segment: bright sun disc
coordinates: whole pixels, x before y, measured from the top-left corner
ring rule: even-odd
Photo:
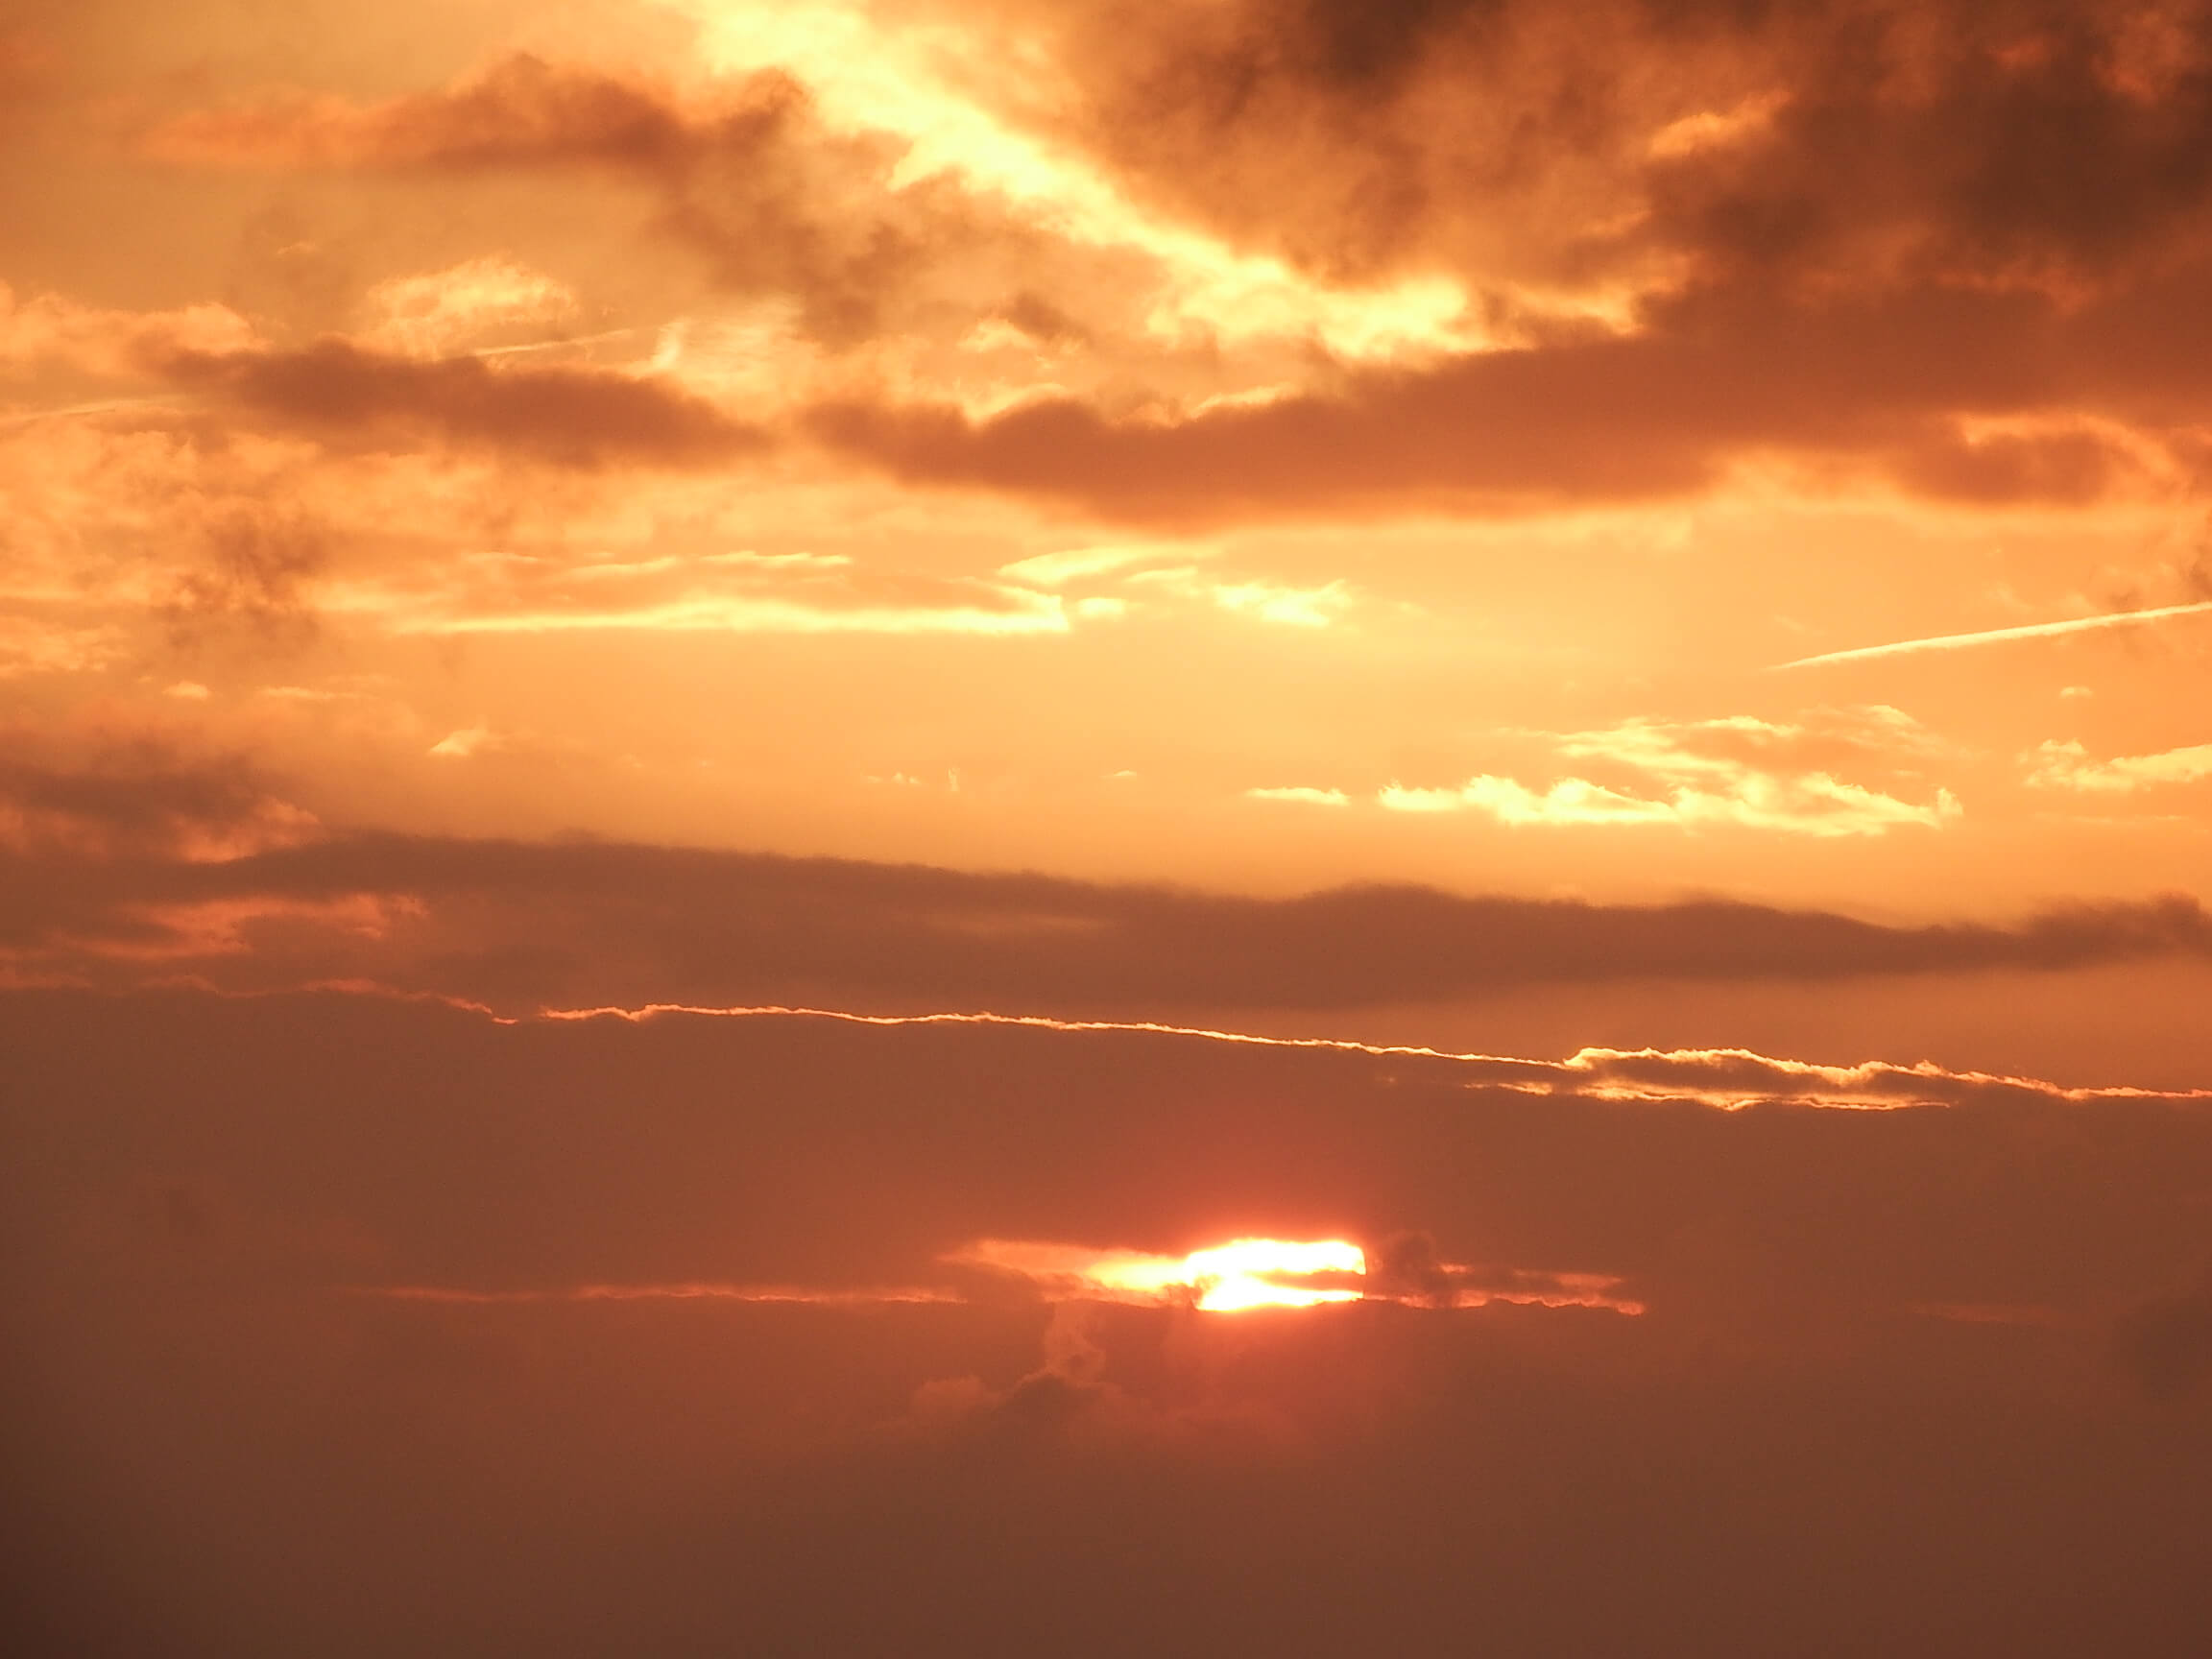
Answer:
[[[1186,1299],[1202,1311],[1230,1311],[1267,1307],[1303,1307],[1360,1300],[1362,1289],[1340,1282],[1365,1274],[1364,1253],[1358,1245],[1341,1240],[1299,1241],[1241,1238],[1179,1258],[1121,1250],[1092,1250],[1077,1246],[998,1240],[982,1240],[954,1259],[1019,1273],[1070,1294],[1115,1301],[1152,1302]],[[1310,1283],[1325,1274],[1333,1283]]]

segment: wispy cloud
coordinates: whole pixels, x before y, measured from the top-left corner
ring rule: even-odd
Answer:
[[[1782,670],[1921,653],[1946,651],[2132,626],[2177,617],[2212,613],[2212,600],[1975,632],[1923,637],[1814,655],[1773,665]]]
[[[1539,790],[1507,777],[1478,775],[1457,788],[1407,788],[1394,784],[1379,792],[1378,803],[1387,810],[1413,813],[1474,810],[1510,826],[1587,827],[1661,826],[1689,829],[1727,826],[1829,837],[1878,834],[1905,825],[1936,829],[1960,815],[1957,799],[1940,789],[1933,803],[1922,806],[1818,773],[1781,779],[1744,772],[1719,787],[1679,786],[1659,797],[1627,794],[1579,778],[1565,779]]]
[[[2030,1076],[1955,1070],[1925,1061],[1909,1066],[1876,1060],[1845,1066],[1776,1058],[1743,1048],[1627,1049],[1589,1046],[1559,1062],[1326,1038],[1286,1038],[1149,1022],[1124,1022],[974,1013],[880,1015],[792,1006],[716,1007],[655,1005],[545,1011],[537,1018],[556,1022],[613,1019],[635,1023],[673,1017],[815,1020],[881,1027],[950,1025],[1007,1026],[1066,1033],[1126,1032],[1271,1048],[1325,1050],[1447,1064],[1470,1086],[1612,1100],[1690,1101],[1725,1111],[1790,1105],[1836,1110],[1875,1110],[1951,1106],[2024,1097],[2069,1102],[2212,1099],[2212,1089],[2156,1090],[2127,1086],[2071,1087]]]
[[[1068,633],[1084,603],[991,581],[856,565],[845,556],[744,552],[577,564],[516,555],[481,557],[444,573],[434,586],[417,589],[362,588],[332,601],[334,607],[384,617],[394,633],[421,635],[547,634],[587,632],[1029,635]]]
[[[1350,805],[1350,797],[1342,790],[1299,786],[1252,787],[1244,791],[1247,798],[1263,801],[1340,807]]]

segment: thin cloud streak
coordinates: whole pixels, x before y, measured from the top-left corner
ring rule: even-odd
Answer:
[[[973,1025],[1023,1027],[1066,1033],[1109,1032],[1155,1035],[1274,1048],[1321,1050],[1437,1061],[1468,1070],[1467,1087],[1502,1087],[1518,1093],[1576,1095],[1602,1100],[1695,1101],[1726,1112],[1760,1105],[1793,1105],[1834,1110],[1884,1110],[1950,1105],[1988,1096],[2020,1095],[2065,1102],[2212,1100],[2212,1089],[2167,1091],[2120,1086],[2070,1088],[2040,1079],[1946,1069],[1925,1061],[1910,1066],[1875,1061],[1840,1067],[1773,1057],[1740,1048],[1623,1050],[1589,1046],[1562,1062],[1325,1038],[1286,1038],[1151,1022],[1089,1021],[979,1012],[877,1015],[831,1009],[778,1006],[714,1008],[653,1003],[637,1009],[614,1007],[544,1011],[536,1018],[556,1022],[613,1019],[637,1024],[670,1015],[731,1019],[794,1018],[877,1026]]]
[[[1773,665],[1776,671],[1936,651],[1953,650],[2033,638],[2050,637],[2212,613],[2212,600],[2073,619],[1912,639],[1814,655]]]
[[[760,1286],[707,1282],[664,1284],[589,1284],[547,1289],[526,1288],[490,1290],[429,1285],[354,1286],[342,1287],[345,1294],[394,1301],[473,1306],[506,1304],[677,1302],[715,1301],[753,1304],[793,1304],[840,1307],[922,1304],[961,1304],[968,1299],[950,1290],[912,1286],[860,1289],[822,1289],[792,1286]]]

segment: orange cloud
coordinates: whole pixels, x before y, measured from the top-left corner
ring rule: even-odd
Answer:
[[[652,169],[680,164],[710,144],[755,141],[769,134],[801,96],[787,81],[767,77],[754,84],[736,108],[694,122],[662,90],[583,66],[557,65],[520,54],[447,91],[420,93],[364,107],[327,96],[295,96],[177,117],[155,130],[145,141],[152,156],[180,164],[309,167],[466,168],[589,163]]]
[[[188,353],[226,353],[251,349],[257,343],[252,324],[225,305],[205,303],[160,311],[140,312],[89,306],[51,293],[23,298],[0,280],[0,373],[23,373],[45,365],[59,365],[108,376],[142,376],[149,362]]]
[[[2212,744],[2183,747],[2153,754],[2119,757],[2104,761],[2091,760],[2084,746],[2077,741],[2048,740],[2026,757],[2034,764],[2025,780],[2030,786],[2102,795],[2124,794],[2155,787],[2187,784],[2212,778]]]
[[[1936,747],[1914,721],[1891,708],[1852,711],[1822,710],[1800,722],[1773,722],[1746,716],[1690,722],[1634,719],[1609,729],[1559,734],[1550,741],[1566,761],[1608,763],[1625,781],[1609,785],[1573,775],[1537,789],[1513,778],[1480,774],[1456,788],[1385,787],[1377,797],[1382,807],[1399,812],[1478,811],[1507,825],[1573,827],[1666,826],[1688,830],[1725,826],[1829,837],[1877,835],[1905,825],[1937,829],[1960,816],[1959,802],[1944,788],[1925,806],[1834,776],[1819,760],[1893,763],[1898,755],[1915,758]]]

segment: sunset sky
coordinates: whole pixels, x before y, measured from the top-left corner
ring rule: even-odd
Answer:
[[[2,1585],[36,1655],[1834,1654],[2199,1654],[2212,1599],[2212,3],[2128,0],[0,0],[0,1315],[7,1323]]]

